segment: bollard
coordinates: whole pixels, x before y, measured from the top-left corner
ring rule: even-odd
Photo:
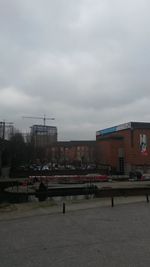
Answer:
[[[27,182],[27,194],[28,192],[28,180]]]
[[[65,203],[63,201],[63,214],[65,214]]]
[[[17,194],[19,190],[19,182],[17,180]]]
[[[114,207],[114,198],[112,196],[111,201],[111,206]]]
[[[146,195],[147,204],[149,201],[149,197],[150,196]]]

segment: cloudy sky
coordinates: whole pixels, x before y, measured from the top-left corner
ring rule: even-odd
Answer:
[[[149,14],[150,6],[150,0],[25,0],[0,0],[0,120],[13,121],[16,127],[23,131],[27,131],[32,124],[42,124],[43,120],[36,120],[22,119],[22,116],[39,116],[56,117],[55,121],[47,121],[47,124],[58,126],[58,140],[95,139],[95,132],[100,129],[131,121],[150,121],[150,18]]]

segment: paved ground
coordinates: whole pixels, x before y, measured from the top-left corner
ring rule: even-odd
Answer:
[[[145,202],[116,205],[113,209],[109,206],[94,207],[89,209],[69,211],[65,214],[59,213],[52,213],[46,214],[38,212],[35,216],[16,218],[6,218],[0,221],[0,266],[5,267],[43,267],[47,266],[54,267],[82,267],[86,266],[97,267],[101,266],[116,267],[146,267],[150,266],[150,204]]]

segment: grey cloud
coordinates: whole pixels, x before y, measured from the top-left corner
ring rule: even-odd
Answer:
[[[56,117],[55,123],[58,127],[60,139],[86,139],[95,138],[95,131],[101,128],[132,120],[149,120],[148,110],[150,95],[150,80],[149,76],[150,66],[149,8],[150,4],[148,0],[141,1],[137,0],[117,0],[113,1],[109,0],[76,0],[58,0],[54,1],[46,0],[12,0],[0,0],[0,30],[1,34],[0,51],[1,58],[0,63],[0,90],[1,116],[15,120],[18,127],[24,130],[33,123],[21,120],[21,115],[46,115]]]

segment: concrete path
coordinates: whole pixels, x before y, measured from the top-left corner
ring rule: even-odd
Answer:
[[[65,209],[66,213],[73,211],[79,210],[90,209],[98,207],[109,207],[112,205],[111,200],[111,198],[92,198],[89,195],[89,199],[77,199],[75,196],[73,200],[70,200],[69,196],[68,199],[62,197],[62,200],[54,201],[37,202],[33,202],[18,204],[5,204],[0,206],[0,221],[5,220],[12,220],[12,219],[28,217],[37,216],[48,214],[59,214],[63,213],[63,203],[65,203]],[[128,203],[145,202],[146,202],[146,197],[144,196],[134,196],[132,197],[115,197],[114,200],[114,206]]]
[[[56,212],[47,214],[37,213],[36,216],[25,217],[4,219],[0,221],[0,266],[5,267],[43,267],[47,266],[54,267],[82,267],[86,266],[95,267],[146,267],[150,266],[150,204],[143,201],[127,204],[118,204],[112,209],[110,205],[93,207],[84,209],[71,210],[64,214]]]

